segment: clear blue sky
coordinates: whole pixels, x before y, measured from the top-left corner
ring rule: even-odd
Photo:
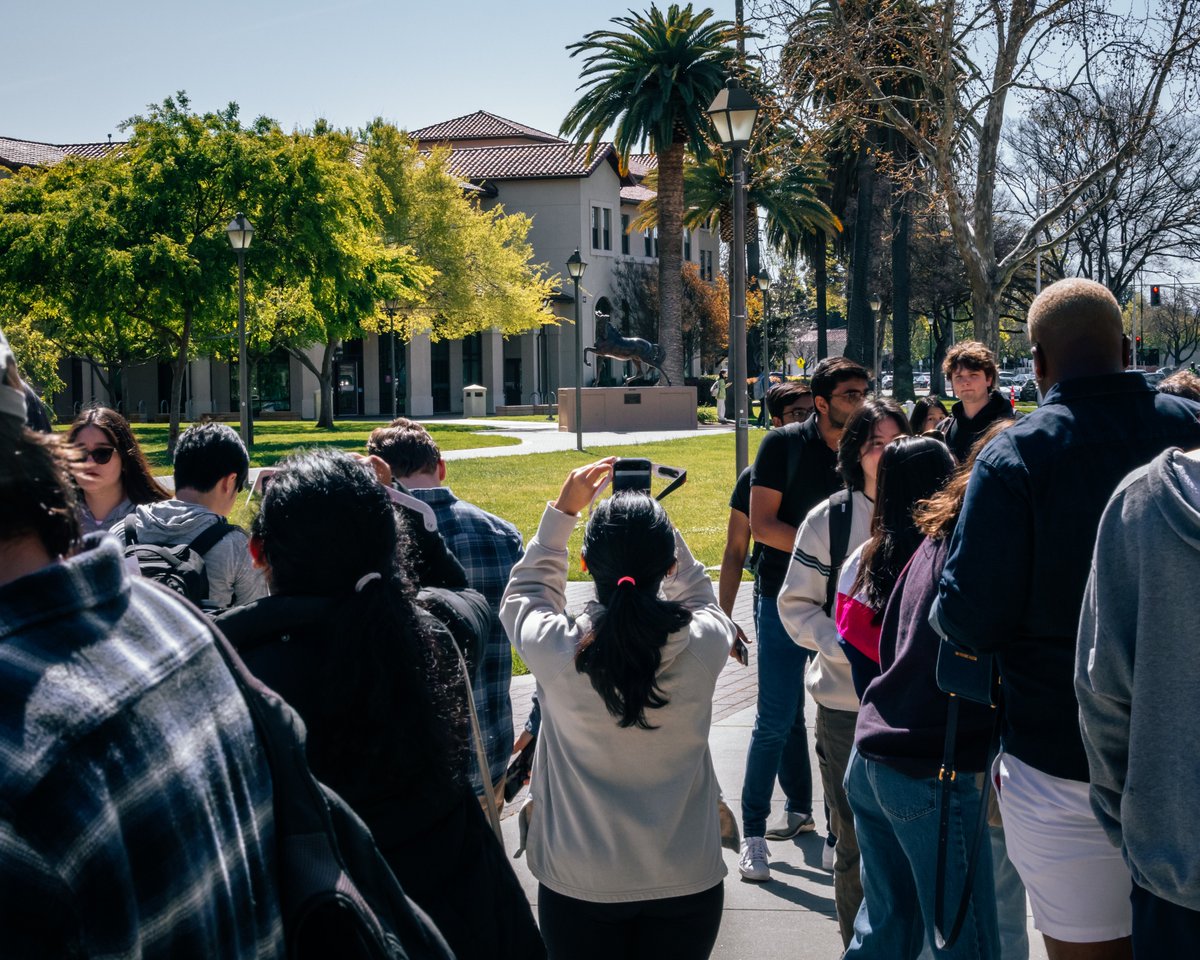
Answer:
[[[188,92],[194,110],[203,111],[238,102],[244,122],[265,113],[287,129],[310,126],[320,116],[337,126],[357,128],[379,115],[409,130],[482,109],[554,133],[574,99],[581,61],[571,59],[564,47],[631,8],[648,9],[649,2],[557,0],[431,2],[427,0],[211,0],[198,4],[171,0],[114,0],[108,3],[34,0],[6,4],[0,23],[0,136],[56,143],[102,141],[127,118],[180,89]],[[734,0],[712,3],[719,17],[734,19]]]

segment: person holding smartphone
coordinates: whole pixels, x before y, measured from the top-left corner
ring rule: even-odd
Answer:
[[[661,505],[642,490],[619,490],[596,506],[584,532],[582,558],[596,586],[596,598],[577,619],[565,614],[568,541],[579,516],[613,474],[613,457],[571,471],[556,501],[548,506],[523,559],[515,566],[499,614],[516,649],[535,676],[543,720],[530,783],[534,805],[526,842],[530,869],[539,882],[538,913],[550,958],[669,957],[702,960],[710,955],[720,926],[725,869],[720,852],[717,803],[719,793],[708,745],[714,688],[735,637],[735,627],[718,605],[710,579],[671,524]]]

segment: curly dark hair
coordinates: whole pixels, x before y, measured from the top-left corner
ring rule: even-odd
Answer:
[[[83,410],[71,425],[66,439],[73,444],[79,432],[88,427],[93,427],[104,433],[120,457],[122,468],[121,477],[125,495],[132,504],[139,505],[171,499],[171,494],[154,478],[143,451],[127,420],[118,412],[106,407],[91,407]]]
[[[4,423],[0,428],[0,541],[12,540],[31,534],[36,535],[46,552],[53,556],[65,556],[73,551],[80,537],[80,525],[77,513],[77,490],[70,474],[70,451],[57,436],[40,434],[19,425],[11,427]]]
[[[268,564],[272,594],[341,598],[338,637],[330,637],[327,680],[350,688],[343,701],[362,705],[339,719],[338,737],[344,744],[346,769],[365,763],[380,776],[436,771],[460,781],[465,771],[464,712],[457,672],[457,655],[447,648],[444,632],[435,630],[418,611],[415,582],[400,540],[403,531],[390,499],[368,466],[344,452],[328,447],[301,451],[284,462],[267,487],[251,529]],[[364,575],[376,576],[357,589]]]

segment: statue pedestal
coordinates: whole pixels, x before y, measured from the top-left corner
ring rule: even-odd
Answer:
[[[697,430],[697,393],[694,386],[650,387],[584,387],[581,392],[582,426],[586,432],[611,432]],[[575,432],[575,392],[573,388],[560,388],[557,393],[558,422],[560,431]]]

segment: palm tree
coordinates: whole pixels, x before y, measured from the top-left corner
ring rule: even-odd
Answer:
[[[567,48],[572,56],[585,55],[579,90],[583,93],[562,122],[561,134],[587,140],[589,158],[606,132],[614,126],[613,143],[624,168],[631,153],[649,148],[658,158],[661,245],[659,251],[660,340],[666,354],[664,371],[672,382],[683,382],[682,296],[682,248],[684,199],[683,158],[688,150],[701,158],[709,155],[707,106],[721,88],[736,53],[728,44],[737,30],[730,21],[714,21],[711,8],[695,13],[692,6],[670,5],[665,14],[653,3],[645,14],[616,17],[609,22],[622,29],[594,31]]]

